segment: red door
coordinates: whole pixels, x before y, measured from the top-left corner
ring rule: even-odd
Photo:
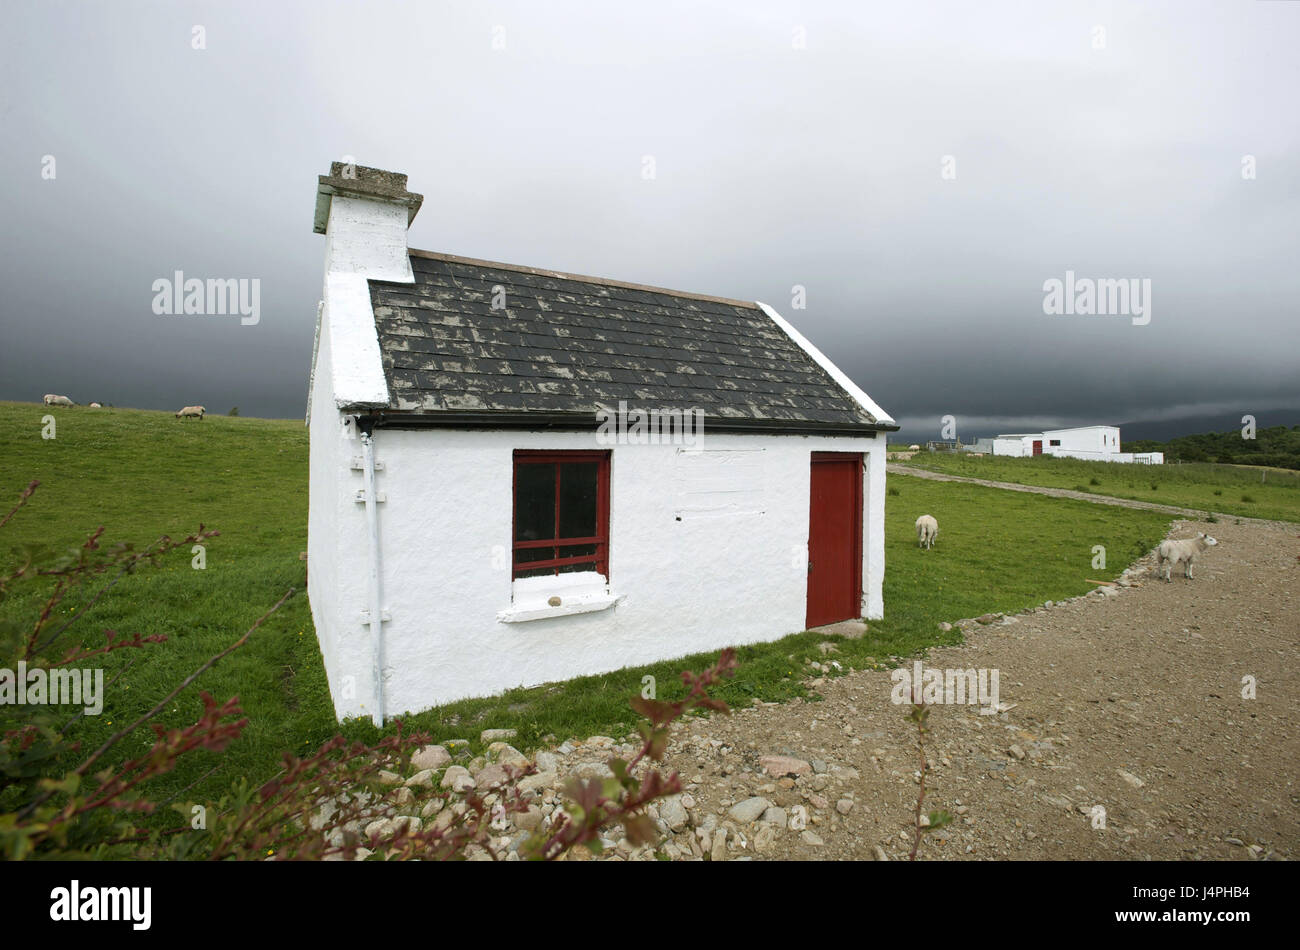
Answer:
[[[1041,440],[1033,440],[1033,455],[1038,456],[1042,454],[1042,446],[1043,444]]]
[[[862,527],[862,455],[846,453],[813,453],[811,465],[810,516],[808,551],[807,626],[812,627],[861,617]]]

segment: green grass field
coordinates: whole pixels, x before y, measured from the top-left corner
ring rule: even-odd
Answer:
[[[1086,491],[1104,495],[1255,518],[1300,521],[1300,472],[1214,463],[1186,463],[1155,466],[1101,462],[1046,456],[1017,458],[922,452],[900,463],[947,474],[1029,485]]]
[[[252,724],[222,757],[202,752],[157,782],[156,799],[184,793],[191,802],[215,799],[243,776],[257,782],[275,773],[284,750],[309,751],[340,729],[335,723],[303,585],[307,506],[307,438],[302,422],[211,416],[200,422],[156,411],[47,409],[35,404],[0,403],[0,507],[4,512],[33,477],[43,483],[31,501],[0,534],[1,573],[8,570],[14,548],[26,544],[72,547],[101,524],[105,540],[146,545],[164,533],[181,538],[203,524],[222,532],[208,544],[206,571],[191,569],[189,550],[176,552],[162,565],[127,577],[72,630],[87,644],[101,644],[105,627],[123,634],[166,634],[168,642],[106,657],[106,681],[131,664],[107,696],[104,713],[79,725],[82,748],[91,747],[156,703],[180,680],[237,638],[291,586],[301,591],[240,650],[209,671],[160,718],[163,725],[182,726],[195,720],[201,688],[222,699],[237,693]],[[861,640],[840,642],[836,658],[846,669],[882,663],[958,637],[939,633],[937,624],[992,611],[1010,611],[1086,592],[1087,578],[1110,579],[1164,536],[1169,519],[1163,515],[902,476],[890,478],[886,525],[885,617]],[[409,717],[407,723],[442,738],[476,739],[483,728],[515,727],[521,749],[538,745],[545,736],[623,735],[635,721],[626,699],[640,690],[643,674],[656,676],[661,699],[680,694],[680,670],[708,666],[714,655],[703,655],[457,703]],[[771,644],[740,648],[738,674],[716,694],[734,705],[804,695],[802,669],[807,658],[821,659],[818,634],[802,633]],[[913,523],[920,513],[932,513],[940,523],[939,542],[928,552],[916,548]],[[0,603],[5,614],[34,618],[40,603],[31,595]],[[356,738],[373,739],[378,732],[367,722],[353,721],[341,730]],[[56,416],[56,439],[41,438],[41,417]],[[1090,567],[1098,543],[1107,549],[1107,569]],[[141,752],[149,741],[142,735],[123,754]]]

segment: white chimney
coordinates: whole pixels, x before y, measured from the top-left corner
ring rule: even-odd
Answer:
[[[330,355],[332,397],[339,410],[387,406],[389,399],[371,302],[368,280],[415,283],[408,256],[407,229],[422,204],[423,196],[406,191],[407,175],[335,161],[328,176],[319,176],[314,225],[315,232],[326,235],[325,275],[322,310],[317,330],[317,350],[325,343]],[[311,388],[315,388],[317,358],[314,353]]]
[[[407,191],[407,175],[347,163],[333,162],[329,176],[320,176],[315,210],[314,231],[326,235],[326,274],[354,274],[373,279],[413,282],[407,251],[407,230],[422,204],[423,196]]]

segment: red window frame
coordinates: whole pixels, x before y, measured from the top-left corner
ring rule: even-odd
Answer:
[[[582,451],[514,450],[512,477],[512,579],[518,578],[521,572],[530,572],[544,568],[553,568],[558,576],[561,567],[589,564],[592,569],[608,577],[609,474],[610,468],[610,451]],[[521,464],[556,464],[555,538],[522,541],[514,540],[518,522],[518,471]],[[561,478],[559,464],[597,461],[596,533],[592,536],[579,538],[559,538]],[[551,547],[554,557],[543,560],[518,561],[519,551]],[[595,546],[595,553],[561,557],[559,548],[577,546]]]

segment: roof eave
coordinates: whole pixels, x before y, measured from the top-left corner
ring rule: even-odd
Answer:
[[[436,428],[595,431],[602,425],[593,412],[475,411],[444,410],[431,412],[373,409],[361,409],[366,424],[379,428],[412,429]],[[779,434],[859,437],[874,438],[876,433],[898,431],[899,426],[891,423],[841,423],[787,420],[706,417],[705,430],[721,433]]]

